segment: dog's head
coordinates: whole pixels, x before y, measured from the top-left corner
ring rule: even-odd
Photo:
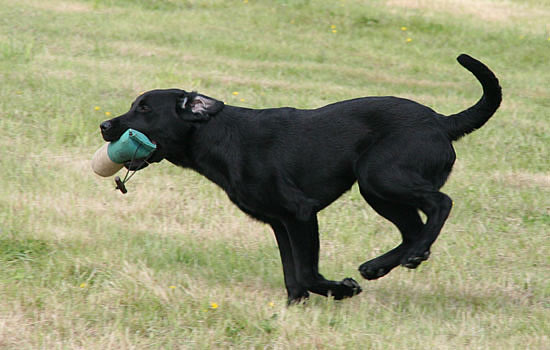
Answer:
[[[209,97],[193,92],[176,89],[168,90],[153,90],[145,93],[138,97],[132,104],[129,111],[122,115],[101,123],[100,128],[104,140],[108,142],[118,140],[127,129],[131,128],[141,132],[157,145],[157,149],[148,162],[158,162],[168,156],[168,152],[178,145],[184,144],[184,139],[198,124],[206,122],[224,107],[224,103]]]

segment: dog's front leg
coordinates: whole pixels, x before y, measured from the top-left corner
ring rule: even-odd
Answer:
[[[309,297],[309,293],[305,287],[298,283],[296,276],[296,269],[295,265],[288,233],[284,225],[279,222],[273,222],[271,225],[277,241],[282,263],[285,283],[288,295],[288,303],[289,305],[298,303]]]
[[[346,278],[341,281],[333,281],[325,279],[318,271],[319,249],[318,221],[314,213],[308,220],[303,221],[293,218],[284,219],[284,226],[288,233],[295,269],[295,277],[298,284],[304,287],[311,292],[326,296],[332,296],[337,300],[353,296],[359,294],[362,290],[358,283],[354,280],[350,278]]]

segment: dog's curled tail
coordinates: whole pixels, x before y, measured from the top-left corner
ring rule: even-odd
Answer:
[[[461,112],[442,118],[444,128],[452,141],[457,140],[463,136],[483,126],[486,122],[495,112],[499,108],[502,98],[501,88],[498,80],[491,70],[481,62],[465,54],[458,55],[457,61],[477,78],[481,84],[483,89],[483,95],[479,101],[471,107]]]

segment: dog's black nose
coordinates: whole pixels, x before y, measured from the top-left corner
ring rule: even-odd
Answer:
[[[101,123],[100,126],[101,131],[107,131],[112,127],[112,123],[109,121],[105,121]]]

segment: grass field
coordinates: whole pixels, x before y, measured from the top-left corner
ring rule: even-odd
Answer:
[[[371,0],[298,1],[144,0],[0,0],[0,349],[208,349],[225,348],[262,349],[550,349],[550,0]],[[458,160],[445,190],[456,203],[429,261],[413,271],[399,268],[378,281],[362,281],[356,267],[400,242],[396,229],[366,206],[356,187],[320,214],[321,242],[321,271],[329,278],[355,277],[365,289],[360,296],[339,303],[314,295],[306,305],[288,308],[276,242],[268,227],[249,219],[232,205],[220,189],[194,173],[164,162],[137,173],[129,184],[127,196],[114,191],[112,179],[97,178],[90,169],[91,154],[102,145],[98,123],[126,111],[137,94],[155,88],[195,89],[231,104],[255,108],[285,106],[312,108],[347,98],[371,95],[395,95],[414,99],[444,114],[455,113],[476,102],[482,92],[476,80],[454,60],[462,51],[484,61],[500,77],[504,95],[502,107],[486,126],[456,144]]]

